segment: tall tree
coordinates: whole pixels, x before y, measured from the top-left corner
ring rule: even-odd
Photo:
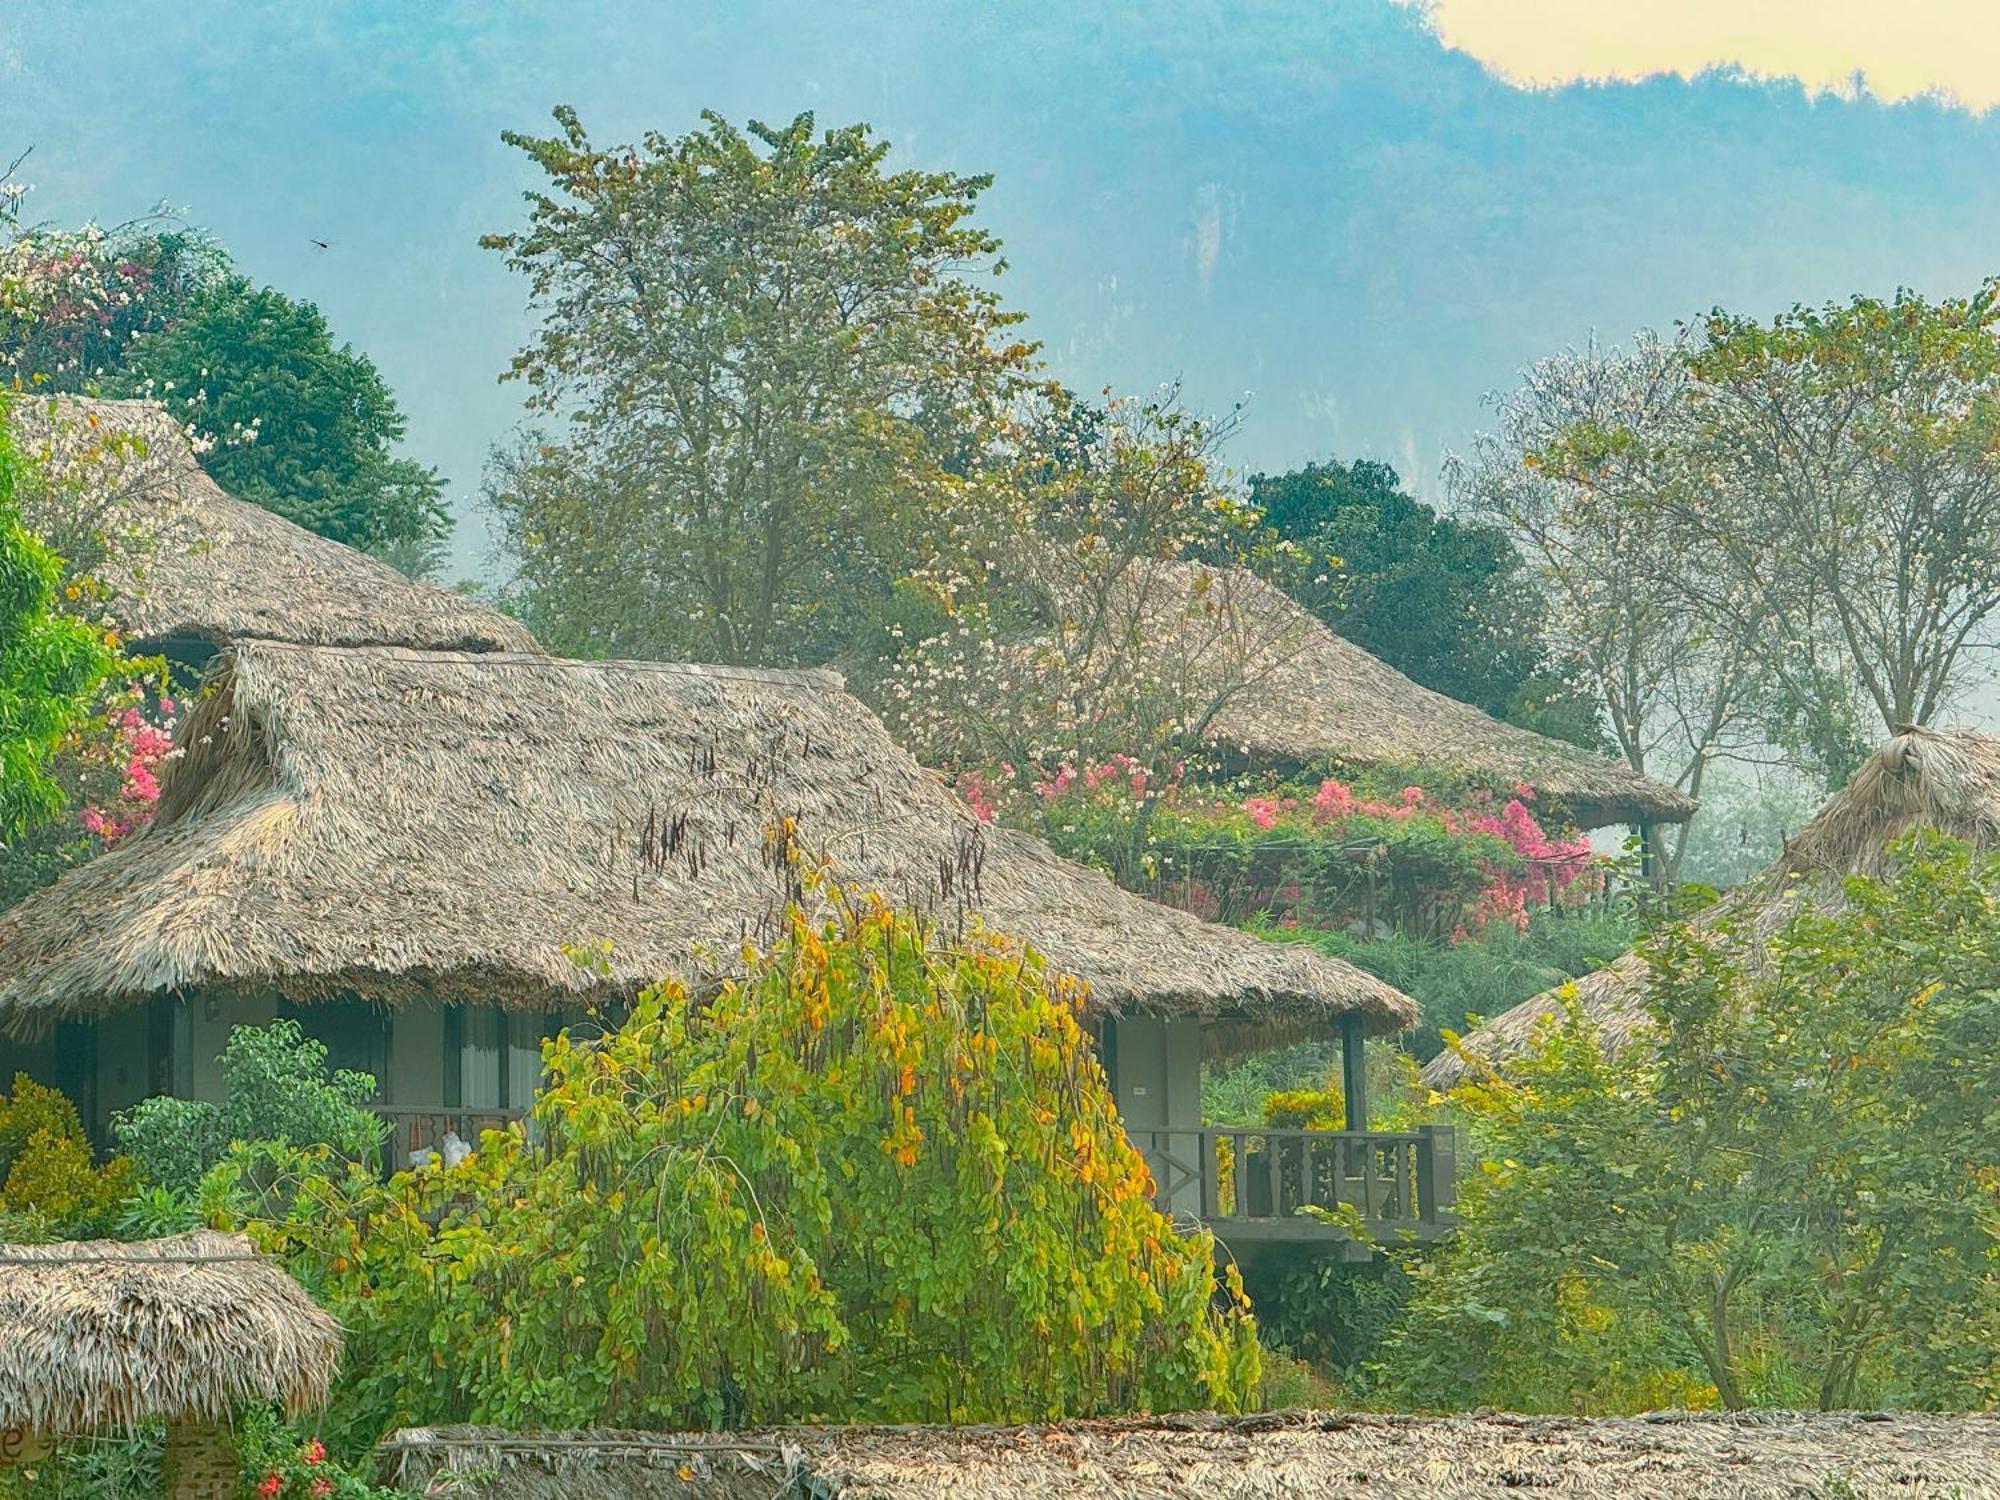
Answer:
[[[1614,743],[1633,769],[1669,780],[1698,797],[1709,765],[1756,738],[1758,620],[1752,606],[1709,615],[1692,598],[1690,576],[1701,560],[1684,555],[1675,543],[1667,495],[1681,480],[1672,438],[1684,416],[1688,373],[1680,346],[1642,334],[1628,352],[1591,347],[1542,360],[1524,372],[1521,386],[1497,400],[1497,430],[1477,438],[1471,456],[1454,467],[1453,481],[1467,504],[1504,526],[1521,548],[1546,599],[1552,641],[1602,703]]]
[[[1424,685],[1505,718],[1587,745],[1597,745],[1603,736],[1596,702],[1568,685],[1551,656],[1542,634],[1546,606],[1505,530],[1490,523],[1440,514],[1406,492],[1392,466],[1359,459],[1349,465],[1329,460],[1277,475],[1255,474],[1249,480],[1251,505],[1262,511],[1264,524],[1305,553],[1296,583],[1298,595],[1335,630]]]
[[[828,658],[884,605],[894,578],[925,561],[963,486],[945,460],[990,427],[1032,357],[991,287],[1000,243],[971,219],[988,178],[884,169],[889,147],[858,124],[816,134],[813,116],[739,129],[713,114],[691,134],[599,149],[567,106],[554,137],[505,134],[550,177],[551,191],[530,193],[527,229],[485,239],[528,277],[545,326],[511,369],[531,386],[530,408],[568,418],[565,431],[504,456],[487,495],[517,553],[524,605],[551,643],[568,649],[765,663]]]
[[[336,540],[381,554],[409,572],[434,570],[450,525],[437,472],[393,453],[404,432],[403,414],[381,373],[365,355],[336,342],[318,309],[235,275],[226,252],[211,237],[162,212],[107,230],[90,223],[78,229],[20,222],[23,193],[0,172],[0,384],[38,393],[104,392],[161,399],[204,448],[203,465],[228,489]],[[62,530],[90,543],[91,517],[65,518]],[[72,569],[91,566],[80,550],[62,547]]]
[[[1764,324],[1718,311],[1705,320],[1690,356],[1689,418],[1678,434],[1685,480],[1674,492],[1675,550],[1716,560],[1689,578],[1704,609],[1761,620],[1765,662],[1794,705],[1817,703],[1832,680],[1850,684],[1886,730],[1930,722],[1968,682],[2000,606],[2000,281],[1989,281],[1973,296],[1932,302],[1912,292],[1792,310]]]
[[[406,422],[392,391],[372,359],[335,339],[319,308],[231,274],[198,291],[167,326],[134,339],[114,387],[126,394],[154,394],[198,435],[211,441],[201,461],[221,486],[339,542],[372,551],[435,557],[434,543],[450,529],[438,472],[394,453]]]

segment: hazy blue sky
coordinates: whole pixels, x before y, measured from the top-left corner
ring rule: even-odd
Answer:
[[[1011,299],[1031,315],[1053,371],[1076,386],[1142,390],[1178,376],[1210,408],[1251,397],[1235,464],[1272,468],[1326,455],[1385,457],[1428,486],[1441,456],[1480,425],[1482,396],[1536,356],[1597,332],[1614,338],[1719,304],[1759,313],[1863,289],[1966,290],[2000,265],[2000,123],[1962,109],[1718,76],[1523,89],[1487,66],[1529,80],[1686,67],[1713,54],[1784,70],[1785,38],[1729,52],[1728,5],[1689,0],[1703,37],[1663,35],[1660,57],[1573,47],[1539,70],[1520,36],[1566,37],[1564,0],[1478,0],[1527,30],[1480,26],[1473,0],[1447,0],[1437,24],[1488,60],[1449,49],[1422,14],[1388,0],[1244,0],[1126,5],[923,3],[447,3],[441,0],[17,4],[0,11],[0,156],[33,143],[31,207],[45,218],[118,220],[167,199],[219,233],[250,275],[321,303],[338,331],[381,363],[411,414],[410,450],[446,471],[463,517],[456,571],[471,572],[487,548],[473,505],[484,453],[518,418],[518,391],[495,380],[527,328],[522,288],[475,238],[517,222],[526,173],[498,132],[545,125],[551,104],[573,102],[600,140],[688,129],[704,106],[733,116],[870,121],[913,163],[998,174],[986,214],[1008,243]],[[1910,0],[1898,6],[1786,1],[1808,77],[1900,36],[1890,92],[1967,76],[1945,12],[1966,13],[1966,0]],[[1826,45],[1818,21],[1894,10],[1911,25],[1853,29],[1849,51]]]

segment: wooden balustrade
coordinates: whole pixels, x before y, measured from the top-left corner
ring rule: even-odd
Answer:
[[[1409,1132],[1316,1131],[1300,1129],[1212,1127],[1131,1131],[1131,1137],[1154,1173],[1156,1201],[1163,1211],[1196,1218],[1210,1225],[1223,1241],[1354,1239],[1357,1224],[1364,1237],[1385,1242],[1434,1239],[1451,1227],[1455,1184],[1455,1154],[1451,1126],[1425,1126]]]

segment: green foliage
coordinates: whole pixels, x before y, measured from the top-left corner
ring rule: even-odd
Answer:
[[[1690,422],[1679,438],[1694,476],[1674,506],[1683,549],[1714,555],[1766,623],[1763,655],[1779,680],[1774,732],[1837,780],[1853,765],[1854,726],[1846,711],[1854,699],[1876,710],[1876,730],[1932,722],[1969,679],[1986,624],[2000,606],[2000,280],[1990,279],[1969,296],[1931,299],[1904,288],[1888,299],[1862,295],[1817,307],[1800,305],[1764,323],[1718,310],[1702,321],[1688,364],[1697,381]]]
[[[1668,1404],[1985,1407],[2000,1399],[2000,1203],[2000,1056],[1991,1043],[2000,1019],[2000,861],[1945,842],[1920,843],[1882,879],[1851,879],[1844,911],[1803,913],[1770,941],[1764,962],[1747,967],[1731,949],[1757,950],[1753,934],[1671,928],[1651,945],[1651,1009],[1661,1040],[1607,1057],[1580,1008],[1553,1026],[1508,1080],[1470,1086],[1453,1096],[1484,1145],[1485,1164],[1460,1186],[1461,1230],[1444,1253],[1418,1267],[1410,1321],[1384,1354],[1394,1393],[1419,1405],[1601,1411]]]
[[[1246,1289],[1259,1307],[1259,1324],[1267,1343],[1340,1383],[1338,1405],[1373,1389],[1375,1376],[1369,1367],[1378,1359],[1385,1340],[1400,1326],[1410,1293],[1410,1277],[1397,1257],[1381,1257],[1356,1265],[1333,1256],[1272,1257],[1246,1276]]]
[[[0,1212],[8,1215],[15,1231],[39,1239],[94,1237],[107,1232],[134,1179],[131,1164],[121,1156],[98,1166],[74,1106],[60,1091],[38,1084],[25,1074],[16,1074],[11,1096],[0,1101]]]
[[[606,149],[592,145],[575,111],[559,107],[554,137],[505,134],[548,177],[550,192],[530,192],[527,228],[484,240],[527,277],[546,326],[512,366],[531,386],[530,406],[571,419],[564,433],[533,436],[498,458],[487,494],[520,558],[517,585],[527,619],[556,650],[764,664],[826,657],[868,632],[894,580],[929,560],[966,481],[948,461],[978,450],[1032,351],[1004,337],[1017,321],[981,281],[999,270],[998,241],[971,221],[987,178],[883,169],[889,147],[858,125],[816,133],[813,116],[741,129],[709,113],[701,130]]]
[[[487,1134],[466,1164],[403,1174],[385,1186],[363,1171],[340,1177],[296,1157],[246,1163],[235,1187],[254,1229],[320,1293],[350,1332],[342,1414],[371,1435],[393,1420],[472,1420],[518,1426],[690,1427],[806,1420],[1024,1420],[1119,1410],[1248,1405],[1258,1386],[1254,1327],[1240,1304],[1216,1308],[1209,1237],[1183,1237],[1151,1206],[1149,1173],[1123,1133],[1068,982],[983,939],[940,951],[916,922],[872,904],[818,927],[797,918],[787,941],[705,1005],[670,987],[644,995],[623,1027],[594,1043],[558,1038],[544,1049],[550,1079],[527,1129]]]
[[[191,1192],[236,1142],[275,1142],[301,1147],[324,1145],[348,1161],[372,1161],[385,1132],[367,1106],[377,1088],[371,1075],[343,1070],[328,1074],[326,1046],[304,1035],[297,1021],[282,1018],[265,1027],[235,1027],[220,1058],[223,1103],[155,1096],[114,1117],[113,1133],[147,1184],[181,1193]]]
[[[153,1421],[134,1433],[74,1435],[64,1440],[48,1458],[19,1467],[0,1469],[0,1496],[8,1500],[152,1500],[163,1493],[160,1471],[165,1439],[162,1424]]]
[[[98,691],[117,666],[116,653],[98,629],[59,613],[57,595],[62,576],[62,561],[23,527],[13,501],[18,460],[6,436],[4,398],[0,398],[0,847],[52,818],[63,807],[62,791],[48,764],[88,718]]]
[[[1548,833],[1519,796],[1449,777],[1387,783],[1379,771],[1346,783],[1334,775],[1301,785],[1245,776],[1232,787],[1192,784],[1158,788],[1131,756],[1114,756],[1100,766],[1064,764],[1052,779],[1033,783],[1034,798],[1016,794],[1003,803],[1012,818],[1036,825],[1060,854],[1107,868],[1120,883],[1213,920],[1240,921],[1263,911],[1279,925],[1448,938],[1496,923],[1525,927],[1537,909],[1574,909],[1602,889],[1607,870],[1580,833]],[[961,787],[976,812],[990,817],[996,783],[982,776],[966,778]]]
[[[128,1196],[120,1206],[114,1229],[116,1239],[139,1240],[169,1237],[201,1227],[202,1219],[196,1200],[190,1193],[156,1185],[143,1186]]]
[[[1399,1040],[1421,1063],[1442,1050],[1444,1031],[1468,1031],[1473,1016],[1492,1017],[1539,993],[1603,967],[1629,949],[1642,928],[1639,912],[1627,902],[1578,910],[1534,913],[1525,930],[1496,922],[1455,941],[1422,940],[1396,935],[1369,939],[1341,931],[1307,927],[1284,927],[1253,919],[1248,928],[1268,940],[1306,943],[1367,970],[1419,1001],[1422,1019]]]
[[[337,541],[375,552],[393,548],[414,556],[450,529],[437,471],[392,454],[406,427],[397,401],[374,363],[350,345],[337,345],[319,308],[230,274],[197,291],[171,323],[134,341],[125,368],[113,383],[125,393],[154,395],[213,444],[202,463],[222,487]]]
[[[162,1492],[163,1426],[153,1421],[135,1433],[76,1435],[66,1438],[51,1457],[13,1469],[0,1469],[0,1496],[7,1500],[153,1500]],[[259,1500],[399,1500],[404,1492],[372,1486],[328,1453],[316,1437],[268,1407],[252,1407],[232,1415],[233,1438],[242,1467],[241,1497]]]
[[[1286,582],[1331,628],[1424,685],[1495,715],[1594,749],[1603,739],[1598,705],[1567,684],[1553,665],[1541,626],[1546,610],[1517,550],[1503,530],[1487,523],[1443,515],[1405,493],[1393,467],[1361,459],[1347,465],[1330,460],[1278,475],[1252,475],[1249,502],[1262,511],[1264,524],[1305,554]]]

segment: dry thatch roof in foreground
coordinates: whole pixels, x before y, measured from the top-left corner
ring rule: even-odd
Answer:
[[[202,1422],[222,1420],[249,1403],[273,1403],[295,1412],[323,1404],[340,1354],[339,1328],[278,1265],[256,1254],[245,1236],[199,1231],[169,1238],[133,1243],[102,1241],[0,1246],[0,1426],[53,1434],[130,1427],[153,1418]]]
[[[1888,740],[1789,842],[1776,863],[1726,895],[1696,919],[1702,926],[1732,925],[1752,956],[1808,902],[1825,912],[1844,902],[1842,883],[1848,875],[1881,873],[1892,842],[1919,827],[1932,827],[1985,848],[2000,840],[2000,740],[1968,730],[1909,729]],[[1604,969],[1573,982],[1575,994],[1609,1046],[1624,1046],[1650,1024],[1646,1004],[1650,969],[1641,955],[1629,952]],[[1464,1036],[1460,1046],[1475,1059],[1499,1062],[1526,1049],[1542,1021],[1560,1009],[1566,986],[1528,999]],[[1424,1082],[1445,1090],[1467,1079],[1474,1067],[1466,1058],[1448,1049],[1425,1066]]]
[[[1767,1414],[1667,1414],[1629,1419],[1487,1416],[1435,1418],[1290,1412],[1235,1420],[1196,1416],[1012,1428],[797,1429],[680,1436],[628,1433],[517,1435],[477,1428],[410,1429],[391,1435],[377,1450],[385,1479],[415,1491],[454,1475],[468,1500],[771,1500],[793,1496],[848,1500],[1321,1500],[1490,1500],[1503,1495],[1628,1496],[1636,1500],[1806,1500],[1810,1497],[1991,1495],[2000,1492],[2000,1418],[1982,1416]]]
[[[92,569],[111,590],[106,608],[129,638],[149,645],[174,640],[272,639],[317,644],[394,644],[452,650],[540,649],[526,628],[499,612],[437,585],[413,580],[370,556],[315,534],[260,506],[230,497],[201,469],[185,431],[157,402],[65,399],[17,399],[6,418],[18,447],[77,481],[76,507],[102,507],[107,555]]]
[[[1695,810],[1693,799],[1616,761],[1492,718],[1481,710],[1421,686],[1361,647],[1338,636],[1309,611],[1249,571],[1180,564],[1153,569],[1142,586],[1155,597],[1140,606],[1214,659],[1214,672],[1232,677],[1216,686],[1228,695],[1211,727],[1210,742],[1258,764],[1288,767],[1327,757],[1362,765],[1439,766],[1492,781],[1532,784],[1540,798],[1561,801],[1581,828],[1617,823],[1684,822]]]
[[[248,643],[228,653],[212,690],[179,730],[186,757],[171,767],[152,827],[0,915],[0,1021],[21,1032],[58,1016],[198,987],[278,992],[304,1000],[341,991],[391,1002],[419,995],[540,1007],[607,988],[564,949],[607,945],[614,989],[679,975],[699,985],[740,968],[742,944],[776,936],[798,875],[770,840],[791,819],[790,841],[847,881],[960,928],[976,920],[1035,944],[1055,966],[1086,979],[1098,1009],[1183,1014],[1296,1031],[1358,1011],[1377,1032],[1411,1024],[1414,1002],[1358,969],[1297,946],[1274,945],[1137,897],[1020,833],[983,827],[935,774],[921,768],[830,673],[763,673],[676,665]]]

